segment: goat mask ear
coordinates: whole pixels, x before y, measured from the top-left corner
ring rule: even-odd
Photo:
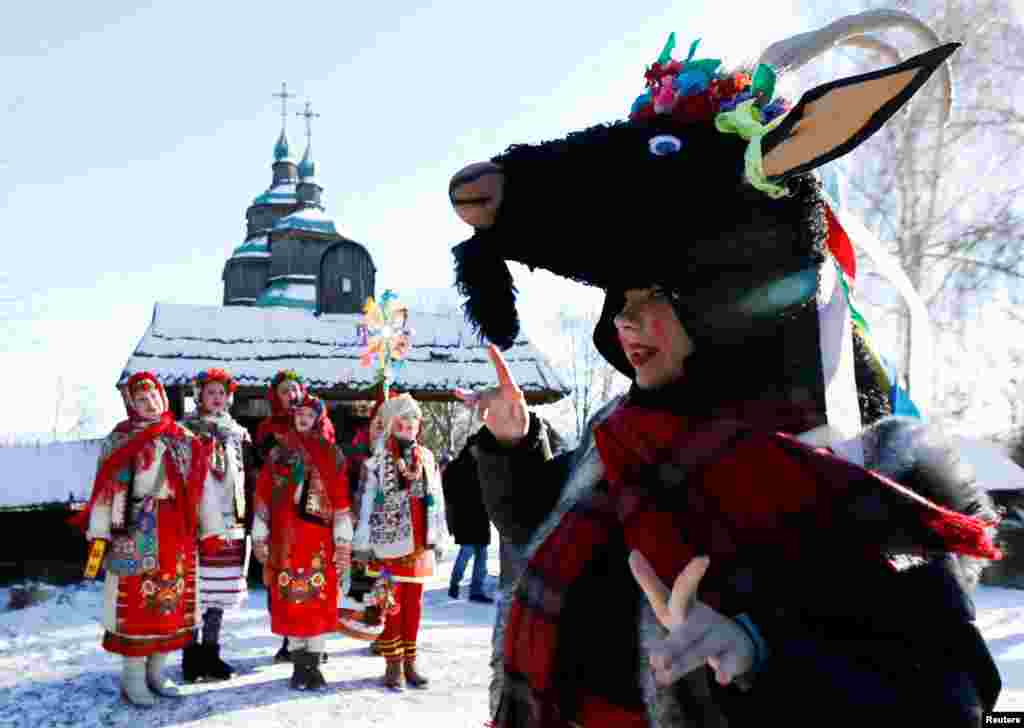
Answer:
[[[764,171],[769,178],[783,178],[810,171],[850,152],[874,134],[913,96],[952,53],[960,47],[960,43],[950,43],[909,59],[901,64],[883,70],[837,80],[808,91],[780,124],[765,135],[761,142]]]

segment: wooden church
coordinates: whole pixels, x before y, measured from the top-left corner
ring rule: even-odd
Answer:
[[[123,370],[119,384],[138,371],[152,371],[165,385],[177,416],[191,408],[190,380],[200,371],[213,367],[226,368],[239,382],[232,414],[248,427],[270,413],[265,394],[273,375],[281,369],[294,369],[309,382],[311,390],[326,401],[339,435],[351,430],[349,418],[361,419],[376,395],[375,372],[359,365],[363,347],[358,331],[366,298],[376,295],[377,270],[368,246],[344,237],[326,211],[318,166],[313,157],[311,125],[315,116],[307,102],[305,112],[307,144],[301,159],[296,162],[285,131],[287,89],[277,95],[282,102],[282,129],[274,147],[270,187],[256,197],[246,211],[246,236],[227,259],[223,271],[223,306],[155,303],[150,325]],[[414,332],[411,349],[392,386],[423,400],[453,400],[455,389],[494,386],[494,375],[485,344],[466,324],[461,314],[441,315],[411,311],[407,322]],[[545,357],[523,336],[505,355],[529,402],[540,404],[559,400],[570,391]]]

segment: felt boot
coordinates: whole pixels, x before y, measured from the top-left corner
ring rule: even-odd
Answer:
[[[203,648],[205,646],[194,642],[184,648],[182,654],[182,670],[183,680],[187,683],[195,683],[205,677],[204,671]]]
[[[123,698],[134,705],[142,707],[153,707],[156,703],[155,697],[147,685],[146,675],[147,657],[124,657],[121,681],[121,693]]]
[[[423,688],[429,683],[429,679],[417,672],[415,656],[413,658],[403,660],[403,666],[406,683],[410,686],[417,688]]]
[[[386,662],[386,671],[383,680],[384,687],[394,690],[401,690],[402,686],[402,661],[389,659]]]
[[[320,690],[327,687],[327,683],[325,678],[320,669],[320,665],[327,660],[322,659],[326,653],[315,653],[310,653],[309,678],[309,689],[314,690]]]
[[[287,637],[285,637],[281,647],[274,657],[274,663],[276,664],[280,663],[291,662],[292,660],[291,654],[289,650],[289,641]]]
[[[293,665],[293,673],[290,682],[290,688],[297,690],[306,690],[311,688],[315,679],[312,674],[314,665],[318,665],[319,655],[315,653],[312,653],[305,649],[291,651],[291,661]]]
[[[168,653],[156,653],[146,657],[146,679],[147,685],[152,692],[163,697],[178,698],[183,697],[177,685],[168,677],[163,674],[163,670],[168,658]]]
[[[204,651],[203,658],[204,676],[210,679],[220,681],[229,679],[234,675],[235,671],[231,665],[223,661],[220,656],[220,643],[212,643],[208,644],[204,643],[202,647]]]

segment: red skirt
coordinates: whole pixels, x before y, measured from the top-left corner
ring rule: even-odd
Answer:
[[[272,631],[277,635],[300,638],[309,638],[336,631],[338,627],[338,577],[334,562],[333,530],[331,525],[315,523],[300,517],[294,504],[291,492],[286,492],[276,503],[271,513],[270,562],[264,573],[269,593]]]
[[[175,500],[158,500],[154,512],[140,514],[138,533],[132,541],[142,572],[136,575],[121,576],[108,573],[108,589],[116,585],[117,594],[113,615],[104,615],[107,628],[102,647],[114,653],[134,657],[178,650],[190,644],[196,623],[196,542],[187,538],[183,515]],[[110,554],[130,558],[131,554]]]

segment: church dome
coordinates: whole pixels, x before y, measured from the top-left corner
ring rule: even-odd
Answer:
[[[291,150],[283,128],[274,148],[274,158],[275,162],[292,161]]]
[[[311,143],[307,145],[303,157],[298,166],[298,174],[301,181],[308,182],[314,181],[317,173],[317,166],[312,157],[311,150]]]

